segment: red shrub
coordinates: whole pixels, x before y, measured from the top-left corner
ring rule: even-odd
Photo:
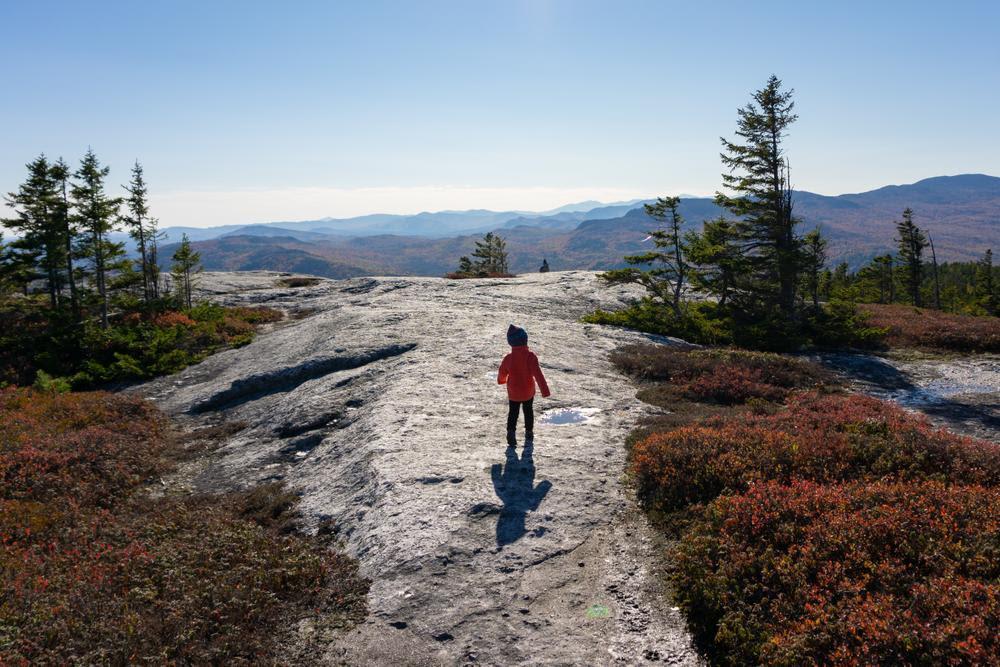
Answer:
[[[820,485],[802,480],[786,485],[771,481],[753,485],[743,495],[723,496],[711,505],[703,521],[683,537],[677,551],[676,581],[679,599],[696,631],[713,644],[718,663],[783,665],[822,664],[994,664],[1000,651],[996,630],[1000,625],[1000,488],[949,486],[938,482]]]
[[[345,621],[362,611],[367,587],[350,559],[307,537],[294,534],[278,535],[242,517],[226,498],[163,499],[134,507],[135,513],[77,514],[58,531],[37,539],[0,543],[0,562],[13,564],[0,569],[0,582],[12,596],[0,609],[0,625],[9,630],[0,646],[0,665],[16,662],[56,664],[126,664],[145,661],[192,664],[270,663],[279,635],[274,631],[279,619],[290,625],[322,608],[342,613]]]
[[[663,388],[684,399],[730,405],[746,403],[750,399],[781,401],[794,389],[832,382],[830,375],[815,364],[777,354],[723,349],[687,349],[649,345],[633,345],[612,354],[612,361],[627,373],[646,379],[664,382]]]
[[[727,417],[650,436],[634,445],[631,462],[641,498],[652,509],[671,511],[692,503],[706,502],[723,493],[745,491],[754,481],[802,478],[822,482],[892,478],[917,480],[935,479],[1000,487],[1000,458],[993,444],[955,435],[930,425],[926,419],[912,415],[889,403],[857,395],[829,395],[812,392],[792,395],[787,408],[772,414]]]
[[[1000,352],[1000,318],[995,317],[960,315],[935,310],[901,305],[867,304],[859,307],[870,316],[869,322],[872,326],[888,329],[887,341],[893,347],[903,347],[988,352]]]
[[[162,418],[154,408],[140,399],[100,392],[71,394],[56,394],[25,389],[0,389],[0,499],[45,502],[64,498],[80,505],[105,504],[112,498],[130,488],[162,467],[161,456],[164,450]]]
[[[725,404],[742,404],[753,398],[775,401],[782,401],[788,393],[788,389],[767,383],[764,379],[764,373],[758,369],[720,364],[707,373],[697,376],[680,387],[683,394],[692,399]]]
[[[155,499],[135,491],[146,478],[169,467],[163,418],[151,405],[137,399],[105,393],[53,394],[27,389],[0,389],[0,664],[226,664],[275,663],[282,637],[275,628],[294,627],[298,619],[319,614],[343,624],[363,614],[367,582],[358,576],[355,563],[317,539],[290,533],[296,496],[271,484],[243,494]]]

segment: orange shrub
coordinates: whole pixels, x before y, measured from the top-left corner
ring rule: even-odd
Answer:
[[[195,326],[195,321],[185,314],[177,311],[168,311],[163,313],[158,314],[153,317],[152,321],[155,326],[162,327],[182,326],[187,327],[191,327]]]

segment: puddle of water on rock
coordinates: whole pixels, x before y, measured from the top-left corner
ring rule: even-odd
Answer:
[[[539,419],[540,423],[555,425],[586,424],[594,420],[595,416],[599,411],[597,408],[559,408],[550,410],[544,412]]]

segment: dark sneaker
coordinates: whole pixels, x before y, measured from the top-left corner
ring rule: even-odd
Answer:
[[[507,442],[508,446],[512,447],[516,447],[516,437],[514,431],[508,431],[507,436]]]

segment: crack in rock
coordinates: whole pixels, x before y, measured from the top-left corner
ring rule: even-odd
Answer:
[[[269,372],[260,373],[232,382],[229,388],[213,395],[191,407],[189,414],[197,414],[237,406],[272,394],[289,392],[306,382],[335,372],[354,369],[382,360],[401,355],[415,348],[416,344],[395,344],[359,354],[317,358],[309,360],[297,365]]]
[[[302,422],[287,422],[281,425],[275,430],[275,434],[281,439],[290,438],[322,428],[334,422],[337,422],[343,418],[343,414],[334,411],[333,413],[323,414]]]

